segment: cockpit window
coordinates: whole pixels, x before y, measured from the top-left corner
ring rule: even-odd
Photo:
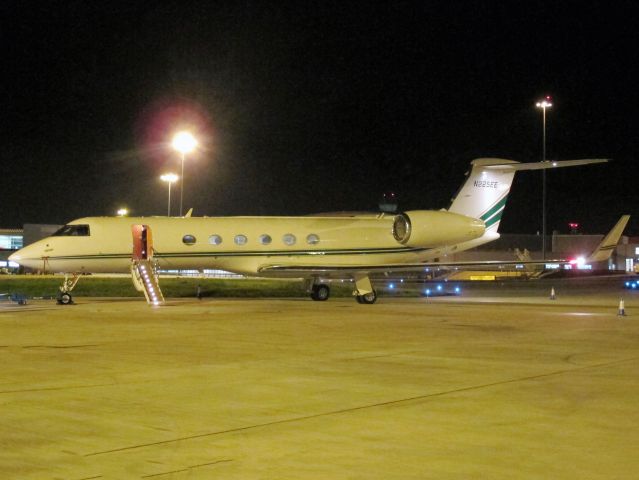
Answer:
[[[65,225],[53,234],[53,236],[90,236],[90,232],[89,225]]]

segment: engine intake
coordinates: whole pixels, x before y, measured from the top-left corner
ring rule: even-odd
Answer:
[[[481,220],[445,211],[409,211],[396,216],[393,223],[392,233],[395,240],[404,245],[412,247],[439,247],[471,240],[481,237],[485,230],[485,223]]]

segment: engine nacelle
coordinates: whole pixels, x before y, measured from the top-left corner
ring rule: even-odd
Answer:
[[[485,225],[482,220],[444,211],[425,211],[409,211],[396,216],[393,225],[393,236],[400,243],[410,247],[440,247],[480,238],[485,233]]]

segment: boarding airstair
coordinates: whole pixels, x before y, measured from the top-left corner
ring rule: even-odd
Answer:
[[[153,250],[151,230],[149,226],[145,225],[132,225],[133,245],[133,250],[131,264],[131,271],[133,283],[136,289],[144,293],[148,304],[153,305],[159,305],[164,303],[164,298],[159,285],[159,275],[155,264],[153,260]]]
[[[132,277],[135,288],[139,291],[144,292],[147,302],[151,305],[159,305],[164,303],[164,298],[159,285],[158,275],[151,260],[145,259],[147,260],[133,260],[131,266]]]

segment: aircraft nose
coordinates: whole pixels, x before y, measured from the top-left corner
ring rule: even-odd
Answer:
[[[8,257],[8,260],[19,264],[20,265],[32,268],[35,268],[41,259],[37,252],[31,247],[27,246],[15,252]]]

